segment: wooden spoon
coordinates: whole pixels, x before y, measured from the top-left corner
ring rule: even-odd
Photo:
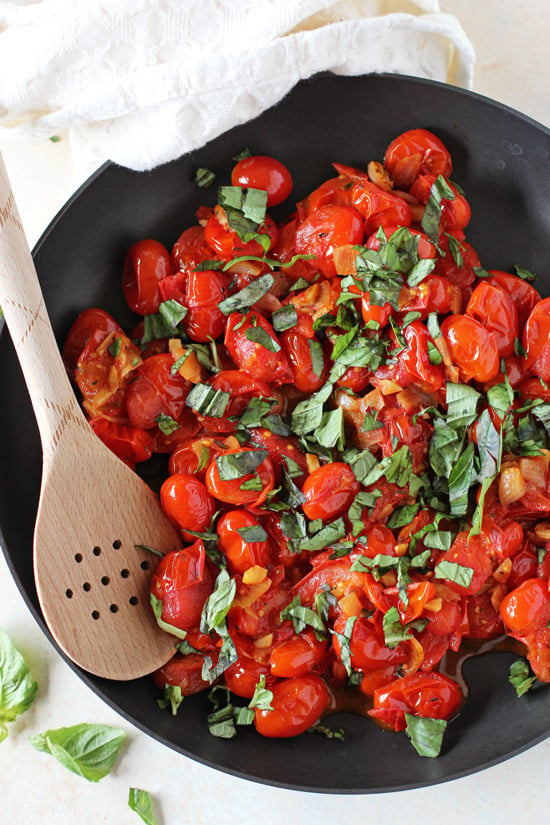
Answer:
[[[3,163],[0,156],[0,303],[22,368],[38,424],[43,452],[43,472],[34,539],[34,569],[38,597],[48,629],[63,652],[80,667],[96,675],[117,680],[130,680],[154,671],[173,655],[177,639],[159,629],[149,604],[149,582],[156,559],[146,546],[164,552],[181,547],[181,540],[162,512],[157,496],[137,475],[104,446],[88,424],[73,393],[53,334],[35,268]]]

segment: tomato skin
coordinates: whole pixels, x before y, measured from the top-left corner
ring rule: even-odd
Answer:
[[[271,560],[269,544],[267,540],[255,541],[246,541],[238,531],[247,528],[258,527],[259,523],[247,510],[231,510],[223,515],[218,522],[216,529],[219,536],[219,546],[227,560],[228,567],[231,573],[243,573],[251,567],[258,565],[267,568]]]
[[[334,462],[321,466],[308,475],[302,487],[302,491],[306,498],[302,508],[307,517],[312,521],[316,519],[330,520],[342,514],[348,510],[360,488],[359,484],[350,466],[343,462]]]
[[[256,155],[241,159],[234,167],[231,174],[231,182],[233,186],[249,187],[266,191],[268,195],[267,202],[267,207],[279,205],[290,195],[293,185],[292,177],[287,167],[277,159],[267,156]]]
[[[127,305],[136,313],[142,315],[151,314],[157,312],[161,299],[159,288],[160,281],[172,273],[172,267],[170,255],[165,247],[157,241],[152,239],[145,239],[133,244],[127,252],[123,267],[122,286]]]
[[[324,681],[315,674],[308,674],[303,676],[286,679],[273,686],[272,711],[256,709],[254,722],[256,729],[261,735],[271,738],[286,738],[302,734],[318,720],[329,702],[329,695]]]
[[[132,468],[136,468],[134,464],[148,460],[152,456],[154,449],[154,439],[150,432],[142,428],[138,428],[112,421],[101,416],[90,420],[90,426],[107,447]]]
[[[494,334],[488,330],[475,319],[465,315],[451,315],[445,319],[441,325],[441,330],[449,348],[453,362],[459,367],[461,374],[466,381],[473,380],[483,383],[490,381],[499,371],[499,352]]]
[[[466,306],[465,315],[472,317],[492,332],[495,338],[500,357],[513,356],[515,339],[519,336],[519,326],[517,309],[510,295],[503,289],[497,285],[481,281],[475,288]]]
[[[317,260],[313,262],[316,268],[320,269],[327,277],[334,277],[336,273],[333,257],[334,248],[341,246],[359,244],[363,241],[364,233],[363,220],[355,208],[333,204],[327,204],[312,211],[298,226],[296,232],[296,249],[301,254],[313,254]]]
[[[185,409],[185,401],[191,387],[190,383],[177,372],[172,376],[172,367],[175,361],[170,353],[150,356],[136,369],[136,378],[128,389],[127,400],[128,415],[133,426],[150,429],[156,426],[156,419],[162,414],[171,416],[176,421]]]
[[[408,655],[405,643],[401,643],[391,649],[386,646],[381,626],[362,616],[358,616],[354,622],[349,646],[353,668],[365,671],[375,670],[390,667],[395,668],[406,661]],[[340,616],[334,623],[334,633],[343,633],[346,622],[346,616]],[[332,643],[337,656],[341,655],[342,646],[338,636],[334,635]]]
[[[301,633],[280,641],[273,646],[270,656],[270,671],[273,676],[287,678],[304,676],[320,664],[325,656],[327,645],[326,641],[317,639],[313,631],[309,627]]]
[[[162,690],[167,685],[180,687],[182,696],[189,696],[200,692],[210,687],[210,683],[202,679],[202,670],[204,657],[198,653],[190,653],[183,656],[177,654],[166,664],[152,674],[152,678],[157,687]]]
[[[385,191],[369,180],[354,183],[351,194],[352,204],[365,220],[364,226],[366,234],[370,235],[380,228],[399,226],[409,227],[412,222],[412,211],[410,206],[404,199],[393,193]]]
[[[248,312],[245,316],[238,313],[232,313],[227,320],[224,344],[235,363],[240,369],[245,370],[255,378],[277,385],[292,382],[292,373],[286,353],[282,349],[272,325],[259,313]],[[274,351],[248,338],[246,334],[257,328],[261,328],[272,342],[271,346]]]
[[[525,373],[536,376],[546,382],[550,381],[550,298],[546,298],[536,303],[525,324],[522,337],[522,344],[526,352],[525,361]]]
[[[448,676],[438,672],[428,673],[417,672],[406,676],[374,691],[374,711],[368,714],[377,719],[377,710],[396,711],[396,722],[401,722],[403,726],[395,729],[404,729],[404,714],[409,713],[425,718],[450,719],[456,712],[462,703],[463,698],[461,690],[458,684]],[[383,719],[384,715],[378,714]]]
[[[384,165],[398,187],[408,189],[420,173],[442,174],[447,179],[452,172],[452,162],[450,154],[443,143],[437,136],[425,129],[413,129],[404,132],[398,136],[388,145],[384,157]]]
[[[182,532],[182,536],[189,541],[193,541],[193,537],[186,529],[196,532],[207,532],[215,512],[215,503],[202,481],[192,475],[180,474],[174,474],[165,479],[160,490],[160,499],[163,510]]]
[[[236,257],[247,256],[256,256],[261,257],[265,251],[258,241],[253,239],[245,243],[239,237],[236,232],[230,229],[225,212],[222,207],[217,206],[214,213],[205,225],[205,239],[207,243],[221,260],[230,260]],[[268,251],[276,245],[278,234],[277,226],[270,216],[266,216],[265,220],[258,228],[258,234],[267,235],[269,239],[269,247]]]
[[[264,501],[275,485],[275,472],[271,460],[268,455],[256,468],[255,473],[260,480],[262,486],[260,491],[254,490],[241,490],[241,485],[247,481],[251,481],[254,477],[254,473],[249,473],[239,478],[227,480],[221,479],[217,466],[216,459],[212,461],[208,467],[205,480],[207,488],[213,497],[220,501],[234,505],[252,505],[257,506]],[[250,447],[223,451],[220,455],[237,454],[250,451]]]
[[[541,299],[539,292],[530,283],[516,275],[498,270],[489,270],[490,276],[484,282],[498,286],[506,291],[511,297],[516,307],[517,311],[520,331],[523,328],[528,317],[534,307]]]
[[[213,270],[205,271],[192,271],[187,274],[185,306],[189,309],[183,321],[183,328],[191,340],[204,343],[217,338],[222,334],[225,328],[226,317],[217,305],[229,295],[230,277],[224,273]]]
[[[403,334],[408,347],[398,355],[398,360],[413,382],[430,391],[436,391],[442,386],[444,378],[442,366],[430,364],[427,352],[427,346],[430,336],[426,326],[419,321],[414,321],[406,327]]]
[[[88,340],[78,359],[75,371],[75,381],[83,396],[83,406],[90,418],[105,415],[113,419],[125,420],[125,416],[128,390],[141,363],[141,354],[139,349],[124,333],[110,332],[106,335],[103,329],[97,329]]]
[[[501,617],[499,613],[492,604],[490,593],[480,593],[470,597],[467,601],[468,627],[468,631],[465,635],[469,638],[485,639],[496,638],[504,633],[504,625]]]
[[[506,626],[514,635],[522,637],[539,630],[546,628],[550,619],[550,595],[547,582],[540,579],[528,579],[506,595],[500,605],[500,614]]]
[[[211,594],[214,586],[213,577],[207,564],[204,544],[200,539],[189,546],[166,554],[161,560],[151,580],[151,594],[161,600],[163,605],[162,620],[186,631],[199,625],[204,602]]]
[[[467,587],[451,580],[446,580],[446,586],[460,594],[471,595],[478,592],[492,572],[492,564],[489,553],[487,538],[481,533],[470,537],[468,531],[461,531],[457,535],[450,549],[440,556],[439,561],[444,560],[472,569],[473,573],[471,581]]]
[[[237,696],[247,699],[251,699],[253,697],[256,687],[262,676],[264,676],[266,686],[269,690],[273,682],[268,665],[260,663],[246,656],[242,655],[224,671],[224,681],[231,692]]]
[[[80,313],[71,326],[62,350],[62,356],[64,364],[71,378],[75,377],[74,372],[79,358],[84,348],[94,333],[99,344],[98,334],[99,330],[103,331],[105,338],[110,332],[123,333],[122,329],[110,314],[99,308],[87,308]]]
[[[466,199],[457,189],[454,185],[447,180],[447,184],[454,194],[454,199],[441,198],[441,207],[440,232],[453,232],[464,229],[470,221],[471,217],[471,209]],[[420,203],[427,204],[431,191],[433,185],[437,179],[437,175],[429,174],[420,174],[411,187],[410,193],[416,197]]]
[[[283,350],[286,354],[292,374],[292,380],[296,388],[302,392],[309,393],[317,391],[325,382],[327,371],[327,359],[323,351],[322,356],[322,367],[320,376],[314,371],[310,341],[318,343],[317,338],[309,339],[297,331],[290,329],[280,333],[280,340]]]
[[[185,229],[178,238],[172,248],[171,255],[172,266],[175,273],[179,271],[184,272],[190,272],[204,261],[216,259],[215,253],[206,242],[204,226],[196,225]]]

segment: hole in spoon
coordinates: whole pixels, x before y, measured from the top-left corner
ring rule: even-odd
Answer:
[[[81,553],[76,553],[74,557],[76,563],[78,563],[82,562],[83,557]]]
[[[82,586],[84,591],[88,593],[91,589],[91,584],[88,582],[84,582]]]
[[[125,568],[120,571],[121,578],[128,578],[129,576],[129,570]]]
[[[108,576],[103,576],[101,579],[101,583],[105,586],[107,586],[110,582],[110,580]]]
[[[134,596],[132,596],[131,598],[130,596],[129,603],[130,605],[135,606],[139,603],[139,601],[138,597]]]
[[[113,548],[116,549],[120,549],[121,545],[122,547],[122,542],[119,540],[115,540],[112,545]]]
[[[92,551],[95,556],[99,556],[101,553],[101,549],[99,546],[95,546]]]
[[[151,565],[151,564],[149,561],[145,560],[143,561],[142,561],[140,566],[141,568],[142,569],[146,571],[150,569]]]
[[[100,614],[99,611],[95,610],[93,611],[92,611],[91,615],[94,620],[98,620],[100,618]]]
[[[73,594],[73,592],[71,589],[67,589],[65,592],[65,594],[68,599],[72,598]]]
[[[118,612],[118,605],[114,604],[111,604],[109,610],[110,608],[111,613],[115,613]]]

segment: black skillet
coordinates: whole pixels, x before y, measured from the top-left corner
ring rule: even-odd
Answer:
[[[103,306],[123,325],[134,321],[124,307],[120,285],[121,266],[127,247],[140,238],[155,237],[169,247],[194,219],[194,212],[204,199],[215,201],[214,190],[200,190],[192,181],[196,167],[211,167],[220,183],[228,183],[233,157],[248,146],[254,153],[274,155],[290,167],[296,184],[292,197],[295,201],[332,174],[331,161],[362,167],[372,159],[380,160],[390,139],[408,128],[422,127],[435,131],[450,149],[454,163],[453,178],[464,188],[474,213],[467,235],[486,268],[510,269],[518,263],[539,273],[538,289],[546,296],[550,291],[550,131],[524,116],[488,99],[442,84],[405,77],[374,75],[357,78],[324,76],[300,83],[279,105],[248,124],[237,127],[191,155],[141,175],[110,164],[99,170],[63,208],[36,246],[34,256],[52,321],[61,344],[77,312],[88,306]],[[157,691],[147,678],[129,683],[108,682],[75,670],[94,692],[139,728],[179,752],[222,771],[264,783],[308,791],[358,793],[393,791],[437,783],[488,767],[539,742],[550,733],[550,689],[542,687],[518,700],[506,678],[512,654],[493,653],[467,661],[464,671],[470,690],[469,700],[447,730],[443,752],[436,760],[417,757],[405,736],[383,732],[362,717],[339,713],[329,724],[347,730],[344,742],[306,734],[291,740],[267,740],[244,728],[233,741],[212,738],[204,722],[209,705],[204,695],[186,699],[176,718],[157,707]],[[4,553],[26,602],[46,633],[33,584],[32,535],[40,482],[41,452],[35,421],[11,342],[5,330],[0,339],[0,520]]]

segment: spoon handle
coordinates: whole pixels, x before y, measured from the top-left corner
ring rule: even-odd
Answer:
[[[0,154],[0,304],[23,372],[37,421],[45,460],[51,457],[65,429],[67,422],[82,424],[85,420],[80,411],[59,352],[47,311],[35,267],[13,195],[3,160]]]

